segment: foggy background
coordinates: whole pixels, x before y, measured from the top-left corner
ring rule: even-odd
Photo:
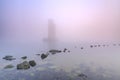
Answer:
[[[0,3],[1,10],[0,11],[0,42],[3,43],[38,43],[44,41],[45,37],[46,39],[48,35],[48,19],[52,19],[56,27],[56,32],[57,40],[66,42],[83,41],[119,41],[120,39],[120,1],[118,0],[1,0]]]
[[[0,73],[3,75],[0,75],[0,80],[6,80],[7,78],[10,80],[20,80],[24,79],[29,80],[35,80],[39,79],[46,80],[54,80],[50,78],[62,80],[59,77],[63,78],[70,72],[73,77],[75,76],[76,78],[72,80],[78,80],[74,74],[82,73],[88,76],[88,80],[120,80],[120,62],[119,64],[120,58],[119,59],[120,53],[120,0],[0,0],[0,65],[1,63],[0,69]],[[37,62],[37,66],[28,70],[21,71],[15,70],[18,64],[24,61],[22,57],[26,56],[27,58],[25,61],[34,60]],[[17,59],[14,61],[8,61],[4,60],[5,55],[12,56]],[[11,64],[16,66],[13,70],[8,70],[3,69],[7,64]],[[62,51],[60,54],[52,54],[48,51],[53,49]],[[39,57],[43,54],[47,56],[45,60]],[[68,72],[64,74],[60,72],[63,71]],[[68,52],[63,52],[66,48]],[[66,80],[68,79],[63,79]]]

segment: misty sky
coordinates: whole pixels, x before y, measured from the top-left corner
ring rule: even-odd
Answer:
[[[0,16],[1,20],[1,26],[0,26],[3,33],[4,34],[0,33],[5,36],[4,40],[18,41],[28,41],[26,42],[33,41],[40,41],[42,37],[43,38],[47,37],[47,26],[48,20],[49,18],[53,19],[56,26],[57,35],[58,39],[64,41],[64,40],[68,41],[72,41],[87,40],[87,41],[92,40],[119,40],[120,38],[120,21],[120,1],[118,0],[0,0],[0,7],[1,12]]]

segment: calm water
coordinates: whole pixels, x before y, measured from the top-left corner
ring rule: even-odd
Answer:
[[[114,47],[112,43],[104,43],[105,45],[109,44],[109,46],[104,46],[106,47],[100,46],[101,47],[90,48],[90,44],[88,43],[83,44],[79,43],[71,43],[73,44],[65,43],[58,43],[54,45],[54,48],[57,49],[64,50],[62,49],[66,48],[71,51],[70,52],[62,53],[64,52],[53,55],[49,55],[46,59],[42,60],[41,60],[40,56],[34,55],[40,53],[45,53],[49,50],[50,46],[43,44],[32,47],[25,46],[17,47],[11,48],[13,47],[7,47],[1,48],[0,57],[0,80],[120,80],[120,58],[119,59],[120,53],[120,46],[117,45],[115,46]],[[24,60],[21,59],[22,56],[28,56],[28,57],[27,61],[31,60],[35,60],[37,64],[36,66],[31,68],[27,70],[16,70],[16,65],[24,61]],[[1,58],[7,55],[11,55],[15,57],[17,59],[13,61],[6,61]],[[9,64],[13,64],[15,67],[11,69],[4,69],[5,66]],[[79,74],[83,74],[87,76],[86,78],[79,76]],[[96,43],[97,45],[99,44],[97,43]],[[80,48],[83,47],[83,49]]]

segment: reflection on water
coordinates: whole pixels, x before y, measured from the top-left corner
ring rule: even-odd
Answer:
[[[90,44],[72,45],[69,44],[65,45],[64,43],[64,47],[61,43],[56,46],[56,49],[60,49],[60,50],[64,51],[64,48],[66,48],[71,51],[69,52],[62,52],[54,55],[50,54],[46,59],[42,60],[39,54],[37,56],[35,51],[34,53],[30,51],[29,52],[25,54],[21,54],[13,55],[17,59],[13,61],[8,61],[1,59],[0,60],[0,64],[2,64],[0,67],[0,80],[120,80],[120,75],[119,66],[120,68],[119,58],[120,54],[119,53],[120,46],[118,45],[114,46],[111,44],[110,43],[108,47],[105,43],[105,47],[100,45],[100,46],[93,47],[92,48]],[[26,61],[19,58],[23,56],[27,56],[27,61],[31,60],[35,60],[37,64],[35,67],[31,67],[30,69],[26,70],[17,70],[16,67],[9,69],[4,69],[5,66],[9,64],[13,64],[15,66],[20,63],[24,61]],[[41,50],[44,53],[48,52],[48,50],[43,51]],[[10,53],[5,53],[4,56],[8,54]],[[84,47],[82,50],[81,47]],[[97,43],[96,45],[98,45]],[[41,55],[41,52],[40,53]]]

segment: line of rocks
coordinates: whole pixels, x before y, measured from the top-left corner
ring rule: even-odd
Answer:
[[[64,52],[65,54],[68,50],[69,54],[70,52],[71,51],[66,48],[65,47],[63,51],[61,50],[52,49],[47,52],[46,54],[42,53],[41,55],[41,59],[43,59],[47,58],[49,54],[55,55],[56,54]],[[37,55],[39,55],[38,53]]]
[[[29,60],[31,61],[23,61],[22,63],[18,64],[17,64],[16,68],[17,66],[17,70],[25,70],[31,68],[29,67],[33,67],[36,66],[36,62],[33,60]],[[48,57],[48,55],[52,54],[53,55],[57,54],[58,53],[64,52],[64,53],[68,51],[66,50],[68,50],[69,53],[70,51],[67,49],[65,48],[63,51],[61,50],[52,49],[50,50],[45,54],[44,53],[40,54],[36,54],[37,56],[41,56],[41,58],[42,60]],[[8,55],[4,57],[3,58],[3,59],[9,61],[16,60],[16,58],[12,57],[14,56]],[[11,64],[8,65],[7,65],[3,68],[6,69],[10,69],[16,67]],[[23,56],[22,58],[21,56],[21,59],[26,60],[27,58],[27,56]]]
[[[91,48],[96,47],[109,47],[111,45],[105,44],[101,44],[103,45],[97,44],[99,45],[95,44],[97,45],[90,45]],[[112,46],[120,46],[120,44],[112,44]]]
[[[50,54],[55,55],[55,54],[65,52],[63,53],[69,52],[71,51],[66,48],[64,48],[63,51],[61,50],[52,49],[47,52],[48,53],[36,54],[37,56],[41,56],[41,58],[42,60],[47,58]],[[25,61],[19,64],[17,64],[17,68],[18,70],[22,70],[29,69],[31,67],[32,67],[36,66],[36,62],[33,60],[29,61]],[[2,58],[5,60],[12,61],[12,60],[16,60],[16,58],[12,57],[14,56],[8,55]],[[99,45],[96,44],[94,45],[90,45],[90,48],[99,47],[109,47],[109,45],[103,44],[104,45],[97,44]],[[10,64],[6,66],[5,65],[4,69],[12,68],[15,67],[11,64]],[[22,58],[21,56],[21,59],[26,60],[27,58],[27,56],[23,56]],[[118,46],[116,45],[120,46],[120,44],[112,44],[114,46]],[[81,47],[81,50],[85,48],[83,47]],[[76,45],[75,48],[77,48]]]

